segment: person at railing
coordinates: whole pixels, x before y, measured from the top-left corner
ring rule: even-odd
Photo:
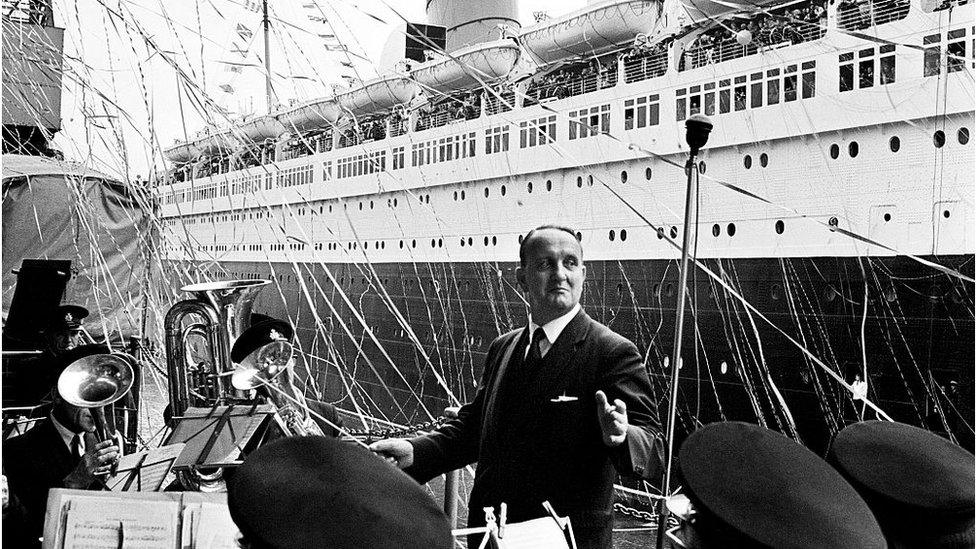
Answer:
[[[484,525],[483,508],[507,504],[509,522],[519,522],[547,515],[541,503],[548,501],[560,515],[569,515],[579,548],[611,548],[613,484],[617,473],[652,479],[661,478],[664,442],[648,375],[636,345],[590,318],[579,306],[586,272],[580,241],[572,229],[549,225],[533,229],[521,240],[516,278],[529,306],[528,326],[503,335],[490,344],[481,385],[473,401],[460,409],[457,416],[431,434],[411,439],[388,439],[374,443],[370,448],[392,462],[423,484],[436,476],[478,462],[469,505],[469,526]]]

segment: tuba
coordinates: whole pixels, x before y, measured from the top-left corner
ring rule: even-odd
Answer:
[[[76,407],[90,409],[95,426],[95,434],[99,441],[115,439],[116,433],[114,418],[110,425],[106,422],[104,407],[114,403],[124,397],[132,388],[135,378],[133,366],[134,358],[120,353],[111,354],[93,354],[74,361],[63,370],[58,379],[57,390],[63,400]],[[118,461],[111,467],[114,476]]]
[[[267,344],[254,351],[237,366],[232,375],[232,384],[235,389],[247,391],[264,387],[269,401],[275,405],[280,424],[286,436],[305,436],[316,435],[320,436],[324,434],[319,426],[310,416],[304,396],[297,392],[292,381],[294,375],[291,363],[294,353],[294,345],[282,339]]]
[[[210,406],[227,403],[243,397],[231,384],[229,378],[234,368],[229,355],[233,343],[250,322],[251,309],[256,295],[270,280],[233,280],[193,284],[183,287],[182,291],[193,293],[196,298],[180,301],[171,307],[165,317],[165,326],[171,414],[178,418],[191,406]]]

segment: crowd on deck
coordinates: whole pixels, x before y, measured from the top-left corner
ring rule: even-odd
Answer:
[[[874,25],[882,24],[905,17],[909,9],[909,0],[840,0],[838,7],[838,24],[840,28],[848,30],[864,29]]]
[[[482,90],[473,90],[448,97],[436,103],[432,102],[428,103],[419,109],[416,131],[420,131],[440,126],[455,121],[475,119],[481,115]]]
[[[559,99],[610,87],[616,84],[617,78],[617,64],[614,58],[595,58],[586,63],[580,63],[558,69],[543,76],[531,84],[527,90],[527,96],[539,100],[554,98]]]

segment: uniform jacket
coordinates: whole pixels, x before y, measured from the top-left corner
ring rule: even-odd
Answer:
[[[35,540],[42,535],[48,492],[51,488],[65,488],[64,480],[78,465],[79,459],[74,457],[49,418],[23,434],[6,440],[3,445],[3,468],[7,474],[9,489],[19,502],[26,524],[16,525],[4,524],[5,538],[7,528],[23,528],[31,540]],[[96,444],[94,437],[86,436],[86,445]]]
[[[469,505],[469,526],[484,524],[483,507],[508,503],[508,522],[518,522],[546,515],[541,503],[548,500],[559,515],[570,515],[579,547],[610,548],[612,529],[612,485],[618,470],[621,474],[657,479],[661,472],[663,443],[650,383],[637,348],[629,341],[589,317],[581,310],[564,329],[537,367],[525,367],[523,353],[529,339],[526,329],[515,330],[496,339],[489,348],[481,384],[474,400],[460,409],[458,417],[431,434],[410,440],[414,447],[414,464],[405,471],[423,484],[439,474],[478,462]],[[626,402],[629,426],[625,442],[613,449],[603,445],[594,393],[603,389],[611,403],[618,398]],[[515,342],[514,353],[504,351]],[[507,364],[502,364],[506,355],[511,355]]]

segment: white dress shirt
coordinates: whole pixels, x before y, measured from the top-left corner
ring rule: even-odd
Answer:
[[[576,315],[581,308],[578,302],[570,311],[565,314],[550,321],[541,327],[546,335],[539,343],[540,352],[540,356],[544,357],[555,342],[558,337],[568,324]],[[528,356],[529,349],[532,340],[532,336],[535,332],[538,325],[533,322],[530,315],[528,328],[529,330],[529,341],[526,347],[523,355],[523,359]]]
[[[56,420],[53,414],[50,415],[50,420],[60,435],[69,450],[72,450],[72,443],[76,435],[76,434]],[[83,433],[78,437],[80,453],[83,455],[86,449],[84,433]]]

